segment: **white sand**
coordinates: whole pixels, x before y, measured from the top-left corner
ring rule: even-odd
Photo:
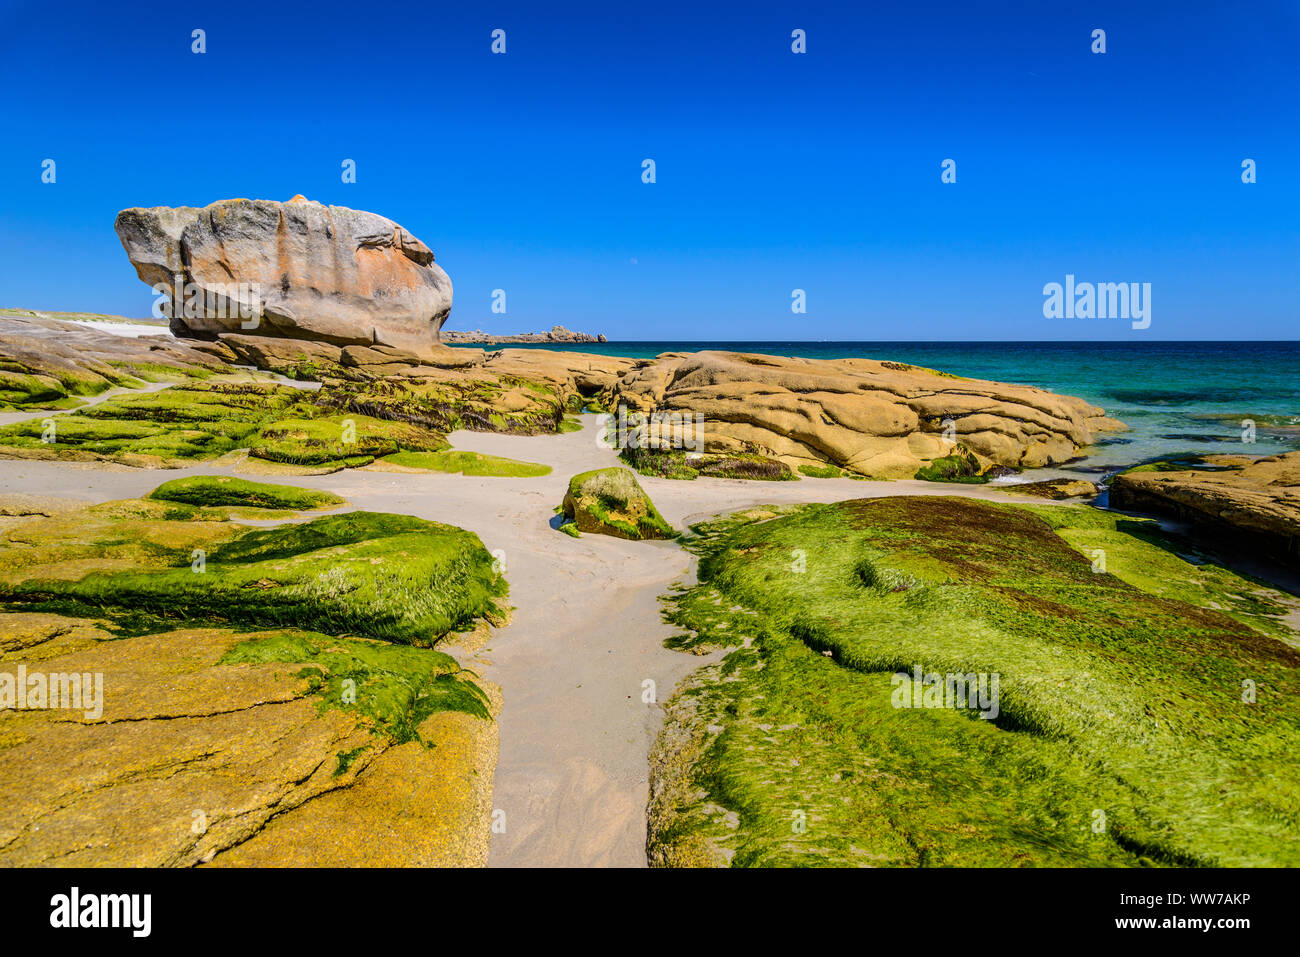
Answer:
[[[613,451],[597,446],[595,416],[587,415],[583,432],[556,436],[524,437],[462,432],[449,437],[455,447],[553,465],[553,474],[540,478],[493,478],[355,470],[314,477],[275,477],[266,480],[334,491],[358,508],[405,513],[461,526],[477,532],[489,550],[503,550],[515,620],[495,634],[483,653],[486,677],[502,686],[505,704],[499,720],[500,756],[495,778],[494,807],[505,812],[506,832],[493,836],[490,865],[644,866],[648,756],[661,720],[661,704],[680,680],[706,660],[661,647],[673,629],[661,621],[657,597],[692,568],[691,556],[674,543],[630,542],[593,534],[574,539],[553,530],[554,512],[573,473],[620,464]],[[1025,501],[987,487],[822,479],[772,483],[702,478],[691,482],[640,478],[662,515],[677,527],[705,517],[765,503],[822,502],[883,495],[957,495],[1008,501]],[[26,492],[100,501],[142,495],[168,479],[195,474],[232,474],[232,469],[208,466],[166,471],[0,460],[0,492]],[[655,681],[658,704],[642,704],[644,680]]]
[[[158,335],[174,338],[166,324],[160,325],[155,325],[140,323],[118,322],[99,320],[72,320],[78,324],[100,331],[127,337],[134,337]]]

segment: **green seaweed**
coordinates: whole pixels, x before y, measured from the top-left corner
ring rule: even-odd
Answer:
[[[627,446],[620,453],[620,458],[641,475],[680,480],[693,480],[701,476],[709,477],[742,479],[758,481],[789,481],[798,479],[785,463],[755,452],[715,453],[689,453],[681,449],[665,449]]]
[[[918,469],[913,478],[920,480],[938,482],[947,482],[971,484],[982,484],[989,481],[988,475],[981,474],[981,464],[972,452],[959,448],[950,455],[934,459],[930,464]]]
[[[817,478],[836,478],[845,476],[843,470],[833,465],[817,466],[805,464],[799,465],[799,472],[805,476]]]
[[[254,508],[301,511],[325,508],[344,504],[344,499],[332,493],[286,485],[260,483],[226,476],[193,476],[164,483],[147,495],[150,499],[174,502],[200,507],[239,506]]]
[[[486,694],[451,656],[438,651],[349,638],[333,637],[294,629],[243,641],[225,653],[220,662],[228,665],[279,662],[304,665],[298,674],[308,680],[319,710],[341,709],[358,711],[381,733],[396,743],[419,740],[418,727],[425,718],[436,712],[455,711],[490,720]],[[362,749],[355,750],[345,764],[343,755],[338,755],[343,771]]]
[[[341,709],[356,713],[373,732],[398,743],[418,740],[421,723],[432,713],[454,711],[490,720],[489,700],[474,674],[461,668],[450,655],[428,648],[447,633],[475,628],[483,619],[499,623],[506,584],[480,540],[472,532],[403,515],[351,512],[267,528],[250,528],[230,520],[229,510],[268,502],[296,506],[334,504],[334,497],[291,487],[200,477],[166,483],[147,498],[109,502],[21,522],[0,532],[0,605],[9,611],[48,612],[92,620],[110,639],[197,627],[228,627],[242,633],[220,661],[226,665],[282,663],[306,683],[306,692],[320,710]],[[364,748],[338,754],[338,774],[345,773]]]
[[[1185,563],[1155,539],[1095,510],[1052,506],[1008,506],[944,497],[899,497],[807,506],[785,515],[754,515],[696,527],[700,583],[671,598],[669,618],[685,630],[671,644],[684,650],[731,649],[720,663],[705,668],[668,703],[669,720],[658,746],[649,851],[655,864],[809,865],[1170,865],[1249,866],[1300,864],[1294,833],[1300,822],[1300,781],[1292,756],[1300,742],[1296,697],[1300,654],[1282,638],[1281,603],[1229,572]],[[926,673],[1000,676],[999,711],[989,720],[970,708],[896,708],[897,675],[919,667]],[[1107,573],[1098,571],[1093,545],[1105,548]]]
[[[363,466],[390,454],[446,451],[446,433],[458,428],[524,434],[552,434],[581,426],[565,416],[565,403],[547,386],[518,379],[507,397],[504,384],[473,380],[462,382],[404,381],[374,378],[340,366],[330,371],[353,378],[338,378],[320,369],[294,369],[295,374],[313,375],[323,381],[320,389],[312,391],[237,376],[193,375],[168,389],[144,394],[121,395],[55,418],[53,431],[39,418],[0,428],[0,448],[38,458],[101,458],[136,465],[168,465],[215,458],[244,449],[254,458],[316,472]],[[74,403],[53,378],[0,370],[0,403],[29,408],[62,408]],[[176,372],[162,368],[140,371],[149,379],[176,379]],[[531,397],[518,408],[521,392]]]
[[[607,468],[580,473],[571,479],[563,504],[563,513],[579,531],[593,532],[631,540],[668,539],[677,537],[677,532],[663,519],[630,470],[621,468]]]
[[[515,477],[537,477],[550,474],[552,470],[550,466],[468,451],[450,449],[433,452],[400,452],[386,456],[383,461],[404,467],[439,472],[464,474],[470,476]]]
[[[35,578],[0,586],[0,600],[31,603],[81,604],[88,614],[147,614],[163,619],[269,627],[301,626],[331,634],[352,634],[423,646],[432,645],[449,632],[469,629],[477,618],[501,615],[497,600],[507,592],[504,580],[493,568],[493,559],[473,532],[400,514],[352,512],[264,529],[248,529],[206,551],[201,569],[195,567],[190,547],[184,545],[171,554],[168,566],[93,571],[79,579]]]

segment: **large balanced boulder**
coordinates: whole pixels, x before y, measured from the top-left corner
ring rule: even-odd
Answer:
[[[612,412],[621,406],[642,413],[666,412],[686,415],[709,452],[758,452],[781,460],[792,467],[833,465],[854,473],[879,478],[911,477],[933,461],[952,455],[960,446],[976,456],[981,467],[1031,468],[1058,464],[1074,458],[1102,432],[1124,427],[1084,400],[1032,387],[965,378],[902,363],[854,358],[822,360],[710,351],[686,354],[671,353],[639,362],[601,396]]]
[[[571,479],[562,507],[564,517],[572,520],[579,532],[591,532],[632,540],[667,539],[676,537],[676,533],[658,512],[630,470],[614,467],[581,473]]]
[[[341,345],[387,345],[419,354],[433,350],[452,303],[452,284],[426,245],[395,222],[373,213],[317,203],[298,196],[286,202],[239,199],[220,201],[203,208],[179,207],[130,208],[118,213],[115,229],[140,279],[170,294],[164,308],[176,336],[211,339],[225,332],[315,340]]]
[[[1167,466],[1140,467],[1113,477],[1110,488],[1110,504],[1113,508],[1170,515],[1186,520],[1202,530],[1229,532],[1235,537],[1291,556],[1293,561],[1300,557],[1300,451],[1255,460],[1243,467],[1223,467],[1232,459],[1215,457],[1209,467],[1168,470]]]

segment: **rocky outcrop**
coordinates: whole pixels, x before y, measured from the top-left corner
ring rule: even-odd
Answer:
[[[1286,594],[1211,563],[1181,562],[1153,524],[1089,508],[1012,506],[953,496],[887,495],[825,504],[750,510],[694,525],[685,547],[698,556],[697,583],[666,596],[664,613],[677,632],[665,645],[694,655],[714,654],[663,700],[664,725],[651,758],[646,845],[650,866],[819,867],[905,866],[1140,867],[1159,861],[1202,867],[1295,867],[1300,859],[1290,809],[1300,785],[1300,735],[1300,650],[1284,615],[1293,604]],[[900,707],[964,709],[970,720],[923,721],[900,717]],[[1094,807],[1109,807],[1107,835],[1059,821],[1086,821]],[[818,825],[799,835],[782,826],[793,806]],[[990,694],[977,704],[973,671],[990,678]],[[1260,688],[1259,704],[1242,704],[1242,684]],[[971,769],[958,779],[948,772],[955,752]]]
[[[506,335],[496,335],[485,333],[481,330],[466,331],[444,330],[441,335],[443,341],[451,343],[604,343],[608,341],[603,334],[595,335],[572,331],[561,325],[555,325],[549,332]]]
[[[177,207],[131,208],[118,213],[115,229],[141,281],[169,290],[171,303],[165,308],[176,336],[209,338],[228,332],[320,341],[341,345],[387,345],[419,354],[432,349],[452,304],[452,284],[426,245],[395,222],[373,213],[317,203],[298,196],[287,202],[239,199],[217,202],[203,208]]]
[[[1097,486],[1090,481],[1063,477],[1037,482],[1006,486],[1008,492],[1055,500],[1062,500],[1076,498],[1095,497],[1098,492]]]
[[[128,638],[114,635],[100,621],[40,613],[0,613],[6,648],[0,649],[0,674],[102,675],[102,714],[46,709],[5,711],[0,725],[0,864],[7,866],[190,866],[194,864],[304,866],[481,866],[486,858],[491,775],[495,764],[495,723],[463,713],[436,712],[417,726],[421,741],[398,743],[375,733],[354,710],[321,707],[314,663],[226,664],[222,659],[243,645],[274,642],[279,634],[194,627]]]
[[[187,866],[191,865],[466,866],[486,863],[499,693],[440,650],[423,647],[450,629],[436,602],[410,600],[436,589],[440,603],[481,613],[480,594],[498,578],[478,537],[450,526],[365,511],[255,531],[232,517],[282,514],[261,504],[298,506],[301,489],[199,479],[206,489],[169,482],[162,500],[151,498],[54,511],[39,502],[0,495],[0,513],[27,513],[0,523],[0,866]],[[220,589],[232,574],[244,584],[208,610],[182,595],[190,580],[168,583],[179,571]],[[42,594],[86,588],[95,593],[91,601],[63,600],[59,614],[44,611]],[[222,569],[174,567],[198,546]],[[385,625],[413,611],[409,641]],[[314,595],[330,602],[330,616],[312,616]],[[374,603],[383,594],[397,603],[387,611]],[[314,566],[301,580],[289,567]],[[164,595],[165,611],[147,592]]]
[[[1207,530],[1232,533],[1235,538],[1258,542],[1297,561],[1300,554],[1300,451],[1259,459],[1241,467],[1224,467],[1220,461],[1214,470],[1205,469],[1168,470],[1139,468],[1114,476],[1110,488],[1110,503],[1113,508],[1177,516]]]
[[[601,392],[612,388],[622,375],[637,365],[637,360],[622,357],[553,350],[519,349],[505,349],[488,354],[485,369],[501,375],[510,375],[548,384],[562,391],[574,392],[586,397],[593,397]]]
[[[976,455],[982,465],[1027,468],[1058,464],[1077,457],[1101,432],[1124,427],[1087,402],[1033,387],[964,378],[901,363],[863,359],[816,360],[724,352],[705,352],[689,354],[666,354],[639,362],[601,397],[611,411],[621,405],[640,412],[676,412],[702,416],[705,450],[761,452],[794,466],[830,464],[863,475],[880,478],[911,477],[920,468],[963,447]]]
[[[0,404],[15,408],[68,408],[112,384],[141,385],[130,370],[153,376],[161,368],[186,374],[243,365],[336,386],[342,381],[371,382],[375,397],[414,391],[460,409],[469,398],[476,404],[472,416],[452,425],[517,432],[525,418],[557,422],[559,413],[583,408],[680,413],[666,422],[650,421],[649,432],[672,447],[731,457],[755,456],[784,470],[837,468],[867,477],[946,477],[942,464],[961,459],[964,478],[985,481],[991,467],[1028,468],[1058,464],[1075,457],[1103,431],[1123,427],[1086,402],[1031,387],[968,379],[898,363],[861,359],[823,361],[717,352],[666,354],[650,360],[546,349],[483,350],[434,344],[421,353],[385,344],[345,344],[245,332],[223,332],[209,340],[116,336],[70,322],[0,318]],[[691,441],[674,443],[673,428],[689,428]],[[348,411],[372,414],[374,401],[366,400]],[[396,418],[411,422],[412,409],[396,409]]]
[[[110,334],[83,324],[52,319],[0,316],[0,407],[24,408],[65,407],[78,397],[93,396],[115,386],[143,385],[140,377],[153,377],[161,368],[185,374],[225,368],[220,358],[193,348],[194,343],[183,342],[166,335],[134,337]]]

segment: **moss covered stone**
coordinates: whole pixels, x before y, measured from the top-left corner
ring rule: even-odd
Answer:
[[[357,467],[402,450],[424,452],[442,449],[448,446],[442,434],[411,423],[386,420],[358,414],[300,415],[281,419],[263,425],[250,440],[249,455],[267,461],[316,468]]]
[[[86,715],[40,709],[10,713],[0,736],[0,827],[16,837],[0,846],[0,865],[186,866],[200,863],[458,865],[484,863],[499,696],[494,687],[430,644],[442,634],[495,620],[505,585],[477,537],[463,530],[401,516],[357,512],[254,530],[229,519],[231,486],[205,488],[169,482],[162,495],[67,510],[6,525],[0,536],[0,673],[13,674],[19,663],[59,673],[106,675],[100,713]],[[289,504],[287,489],[235,481],[238,502]],[[196,806],[205,812],[204,829],[189,828]]]
[[[1096,497],[1099,488],[1091,481],[1063,477],[1030,483],[1013,484],[1006,487],[1006,491],[1011,493],[1055,500],[1061,500],[1073,498]]]
[[[677,534],[658,512],[630,470],[621,468],[608,468],[581,473],[572,478],[562,506],[564,515],[572,521],[578,531],[598,533],[633,540],[674,538]]]
[[[815,478],[837,478],[845,476],[843,470],[833,465],[817,466],[804,464],[799,466],[799,472],[803,475]]]
[[[377,459],[399,453],[431,453],[449,449],[445,433],[458,429],[527,434],[553,434],[567,429],[563,400],[547,386],[526,381],[442,381],[378,379],[354,372],[356,379],[325,378],[319,390],[305,390],[238,375],[197,375],[163,391],[119,396],[55,418],[52,430],[40,417],[0,428],[0,454],[39,459],[108,460],[136,466],[163,467],[216,458],[245,449],[250,457],[292,471],[317,473],[367,465]],[[65,408],[81,403],[52,379],[0,372],[0,405],[10,399],[24,407]]]
[[[762,481],[788,481],[797,479],[788,465],[777,459],[751,452],[719,453],[688,452],[681,449],[646,448],[629,446],[620,453],[620,457],[639,474],[678,480],[693,480],[699,477],[729,478]]]
[[[477,535],[459,528],[403,515],[352,512],[256,530],[235,524],[212,510],[154,500],[109,503],[8,530],[3,541],[10,545],[0,555],[0,601],[24,607],[84,616],[110,616],[123,630],[138,633],[180,622],[257,627],[303,627],[330,634],[348,634],[429,647],[449,632],[467,630],[480,618],[498,618],[506,586]]]
[[[401,452],[386,456],[382,462],[406,468],[448,473],[457,473],[472,476],[512,477],[538,477],[550,474],[552,470],[550,466],[468,451],[451,449],[431,452]]]
[[[982,474],[981,465],[975,455],[968,450],[960,447],[951,454],[936,459],[916,471],[914,477],[919,480],[938,482],[950,482],[972,484],[982,484],[988,482],[988,477]]]
[[[155,500],[175,502],[200,507],[217,507],[224,506],[297,511],[327,508],[343,504],[345,499],[328,492],[285,485],[260,483],[227,476],[194,476],[163,483],[147,496]]]
[[[426,717],[438,711],[456,711],[487,719],[491,717],[486,696],[452,656],[437,651],[407,647],[379,641],[334,637],[295,629],[259,636],[240,643],[225,653],[220,664],[264,664],[274,662],[297,665],[296,676],[308,679],[308,690],[320,709],[354,709],[366,718],[373,728],[396,744],[419,739],[418,729]],[[340,760],[343,771],[352,762]]]

